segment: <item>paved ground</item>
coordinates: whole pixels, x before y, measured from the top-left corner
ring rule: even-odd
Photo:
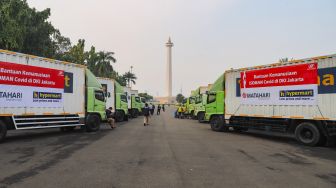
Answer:
[[[172,118],[172,111],[152,118],[150,127],[143,127],[142,118],[134,119],[127,123],[121,123],[115,131],[104,126],[98,133],[88,133],[77,131],[70,133],[62,133],[55,129],[34,131],[16,132],[11,132],[7,141],[0,145],[0,187],[133,187],[267,187],[306,187],[336,187],[336,149],[323,147],[312,148],[303,146],[288,138],[264,136],[253,133],[237,134],[212,132],[208,125],[198,123],[192,120],[180,120]]]

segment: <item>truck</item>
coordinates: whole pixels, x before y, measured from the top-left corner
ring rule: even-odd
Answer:
[[[123,86],[122,86],[115,80],[110,78],[106,78],[98,77],[98,80],[101,84],[103,88],[106,100],[106,108],[113,107],[113,112],[115,112],[115,118],[117,122],[126,121],[128,120],[128,101],[127,97],[124,92]]]
[[[336,88],[335,84],[336,64],[336,54],[290,61],[288,62],[271,64],[225,71],[222,81],[219,85],[223,85],[223,90],[219,91],[209,91],[207,100],[206,111],[206,116],[210,121],[210,126],[213,131],[224,131],[226,132],[231,130],[240,132],[252,129],[257,129],[261,131],[279,132],[294,135],[297,141],[308,146],[324,145],[330,143],[335,139],[336,133]]]
[[[137,118],[141,112],[141,103],[140,98],[141,97],[137,96],[137,92],[136,90],[132,90],[131,87],[126,87],[128,86],[124,87],[124,92],[127,97],[128,101],[128,106],[129,116],[133,118]]]
[[[196,90],[197,94],[195,97],[194,118],[195,119],[197,119],[200,123],[204,121],[205,111],[205,107],[207,98],[208,86],[201,86]]]
[[[142,109],[144,104],[142,104],[141,98],[142,97],[138,96],[138,90],[131,90],[131,116],[135,118],[142,114]]]
[[[105,99],[101,84],[86,66],[57,60],[30,55],[4,50],[0,50],[0,141],[4,140],[8,130],[23,130],[49,128],[53,128],[57,127],[64,131],[69,131],[79,126],[87,131],[95,131],[99,130],[101,121],[106,120],[105,107]]]

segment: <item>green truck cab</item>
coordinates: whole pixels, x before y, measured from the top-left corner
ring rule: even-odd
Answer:
[[[116,121],[120,122],[123,121],[128,121],[129,112],[128,111],[128,101],[127,97],[124,92],[123,86],[122,86],[116,81],[114,81],[115,93],[114,92],[115,100],[115,107],[116,117]]]
[[[193,117],[194,112],[195,108],[195,97],[191,96],[192,97],[188,97],[186,100],[186,101],[185,105],[186,109],[185,115],[187,115]]]
[[[141,113],[142,111],[143,105],[139,96],[133,95],[131,95],[131,108],[130,113],[133,118],[134,118],[138,117]]]
[[[224,91],[225,87],[225,78],[223,73],[212,85],[207,93],[206,99],[205,110],[205,115],[204,119],[205,121],[209,121],[211,125],[215,122],[219,121],[223,119],[224,119],[224,105],[225,107],[224,99],[225,95]]]
[[[199,122],[203,122],[204,121],[205,111],[205,106],[207,102],[207,94],[200,94],[195,97],[195,110],[194,112],[195,116],[195,120],[196,118]]]
[[[104,92],[101,84],[89,69],[86,69],[85,73],[86,75],[86,117],[85,121],[86,127],[89,131],[95,131],[100,128],[99,127],[101,121],[105,121],[106,119],[106,112],[105,114],[106,106],[106,101]]]

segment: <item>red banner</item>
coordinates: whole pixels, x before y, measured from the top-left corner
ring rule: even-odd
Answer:
[[[309,64],[302,64],[290,66],[285,66],[281,67],[271,68],[241,72],[241,76],[242,80],[240,84],[240,88],[255,88],[264,87],[285,86],[300,85],[317,84],[317,63],[311,63]]]
[[[0,84],[8,85],[27,86],[40,87],[49,88],[53,88],[64,89],[64,71],[62,70],[53,69],[34,66],[20,64],[4,62],[0,62]]]

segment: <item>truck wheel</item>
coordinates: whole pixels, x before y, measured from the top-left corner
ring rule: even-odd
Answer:
[[[295,136],[298,141],[305,145],[312,146],[316,146],[319,142],[321,138],[321,134],[317,127],[312,123],[308,122],[303,122],[296,127],[295,132]]]
[[[94,132],[99,130],[100,128],[100,119],[98,115],[94,114],[89,114],[87,118],[86,124],[86,128],[87,132]]]
[[[4,141],[7,133],[7,128],[6,124],[2,121],[0,119],[0,143]]]
[[[123,111],[117,111],[116,114],[116,120],[117,122],[121,122],[125,119],[124,118],[125,115]]]
[[[202,123],[204,119],[204,114],[205,116],[204,112],[199,112],[197,115],[198,122],[201,123]]]
[[[227,130],[227,129],[223,124],[223,123],[219,117],[217,116],[213,116],[210,120],[211,129],[214,131],[218,132],[222,132]]]

